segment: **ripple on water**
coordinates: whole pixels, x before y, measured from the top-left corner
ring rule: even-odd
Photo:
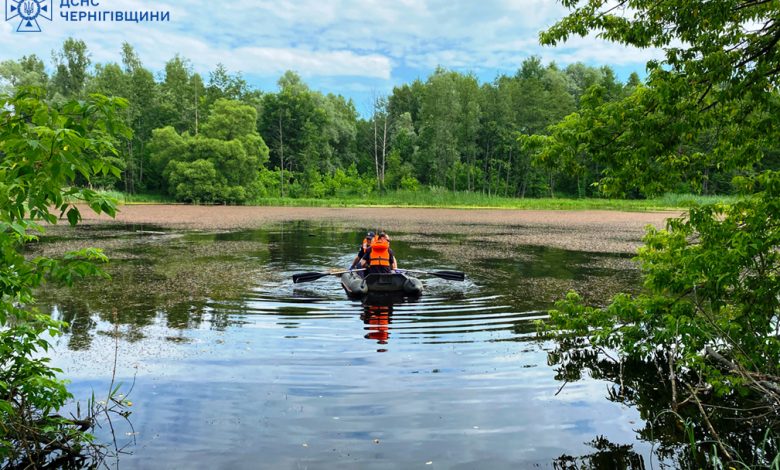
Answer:
[[[611,273],[580,269],[591,257],[560,252],[525,250],[517,257],[503,247],[459,239],[457,261],[421,245],[394,240],[406,268],[466,269],[470,277],[462,284],[424,277],[425,294],[419,298],[385,302],[348,300],[335,276],[295,286],[290,279],[292,273],[350,264],[356,241],[353,233],[319,227],[297,226],[237,233],[191,235],[180,240],[177,250],[162,244],[142,263],[124,263],[116,278],[130,294],[108,298],[102,286],[80,294],[75,302],[51,311],[72,324],[71,334],[58,339],[53,365],[63,367],[78,398],[108,388],[115,350],[119,358],[118,380],[134,383],[132,420],[138,441],[132,456],[123,457],[122,468],[250,468],[258,461],[271,468],[419,468],[429,462],[445,468],[506,468],[548,464],[559,456],[588,454],[587,440],[602,434],[616,443],[637,442],[626,422],[639,420],[635,410],[603,401],[604,383],[590,379],[561,391],[542,345],[534,342],[534,321],[546,317],[549,279],[564,279],[566,283],[599,282]],[[195,277],[197,290],[176,289],[176,298],[162,304],[147,288],[160,277],[171,283]],[[197,265],[181,254],[198,247]],[[228,292],[220,291],[224,283],[236,285]],[[227,269],[235,259],[246,261]]]
[[[240,317],[243,322],[260,326],[305,330],[308,337],[321,340],[339,334],[340,324],[319,322],[325,319],[353,319],[358,316],[364,323],[363,329],[378,338],[393,336],[396,341],[433,343],[449,343],[491,342],[503,340],[519,340],[531,336],[533,321],[547,317],[546,312],[538,310],[520,311],[505,302],[502,295],[479,295],[479,287],[470,282],[459,285],[460,290],[448,292],[435,283],[426,285],[426,294],[417,298],[393,298],[358,300],[349,300],[336,282],[313,283],[302,288],[295,286],[291,295],[289,283],[281,281],[256,288],[246,293],[239,299],[231,301],[213,301],[208,304],[211,309]]]

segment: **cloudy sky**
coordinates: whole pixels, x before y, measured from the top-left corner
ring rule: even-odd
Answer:
[[[538,32],[564,16],[566,10],[553,0],[231,0],[93,0],[97,7],[62,8],[61,0],[49,0],[54,10],[52,22],[38,17],[42,33],[18,33],[19,18],[0,23],[0,61],[34,53],[48,61],[52,50],[59,48],[64,39],[70,36],[85,40],[93,62],[118,61],[121,42],[128,41],[135,47],[146,66],[156,72],[162,70],[164,63],[177,53],[191,60],[194,69],[207,77],[217,63],[223,63],[231,72],[241,72],[252,85],[265,90],[275,90],[276,79],[287,69],[298,71],[312,88],[352,97],[359,110],[367,106],[371,95],[389,92],[394,85],[425,77],[437,66],[474,73],[483,81],[490,81],[501,73],[513,73],[525,58],[538,54],[545,63],[553,60],[562,65],[579,61],[592,65],[611,65],[623,81],[633,70],[643,75],[646,61],[659,55],[657,51],[630,49],[593,38],[574,38],[563,46],[552,48],[538,46]],[[68,11],[110,11],[170,11],[170,21],[138,23],[118,22],[66,22],[59,14]],[[8,7],[21,0],[0,0]]]

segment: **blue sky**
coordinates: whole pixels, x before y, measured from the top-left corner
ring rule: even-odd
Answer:
[[[170,11],[170,21],[141,23],[115,22],[70,22],[60,18],[61,0],[51,0],[54,10],[53,21],[39,19],[43,31],[39,33],[17,33],[18,21],[3,21],[0,25],[0,61],[34,53],[49,61],[52,49],[58,49],[64,39],[70,36],[83,39],[90,49],[92,62],[118,61],[121,42],[128,41],[135,47],[146,67],[158,73],[169,59],[178,53],[190,60],[194,69],[206,78],[217,63],[222,63],[232,72],[241,72],[252,85],[263,90],[275,90],[278,77],[287,69],[297,71],[312,88],[351,97],[360,111],[367,109],[372,96],[389,93],[393,86],[418,78],[425,79],[437,65],[464,72],[473,72],[483,81],[490,81],[500,73],[513,73],[526,57],[537,54],[546,63],[553,60],[562,66],[579,61],[591,65],[611,65],[623,81],[634,70],[643,76],[647,59],[661,57],[658,50],[639,50],[605,42],[594,37],[570,39],[565,45],[554,48],[538,45],[538,32],[564,16],[566,10],[554,0],[299,0],[281,1],[259,0],[208,1],[204,0],[97,0],[94,8],[74,8],[70,11]],[[15,3],[20,0],[0,0]]]

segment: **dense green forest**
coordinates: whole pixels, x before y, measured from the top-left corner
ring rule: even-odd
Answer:
[[[614,103],[625,114],[632,111],[623,104],[641,95],[647,88],[635,73],[623,84],[608,66],[596,68],[579,63],[562,68],[553,63],[545,65],[535,56],[525,60],[514,75],[499,75],[492,83],[480,83],[475,76],[439,68],[426,79],[395,87],[390,95],[375,97],[370,116],[361,117],[351,99],[310,89],[295,72],[286,72],[278,81],[278,90],[269,92],[254,89],[238,74],[217,65],[206,79],[194,71],[186,57],[173,57],[158,76],[143,65],[130,43],[122,44],[118,63],[92,64],[86,43],[70,38],[53,55],[50,67],[34,55],[0,63],[0,85],[5,93],[27,84],[45,88],[49,102],[59,103],[96,93],[126,98],[130,104],[122,116],[134,134],[117,145],[121,152],[113,163],[121,169],[121,177],[107,176],[91,182],[95,186],[132,193],[155,193],[190,202],[249,203],[260,198],[358,196],[386,190],[431,187],[509,197],[531,197],[565,195],[581,197],[603,195],[635,198],[658,195],[667,191],[712,194],[730,193],[732,176],[740,172],[753,172],[754,168],[723,166],[714,155],[667,185],[644,184],[652,175],[615,188],[596,183],[613,171],[626,171],[622,161],[593,149],[554,148],[543,144],[552,135],[576,140],[584,133],[582,116],[591,116],[604,103]],[[725,131],[715,122],[710,132],[692,142],[679,142],[680,154],[707,153],[717,135]],[[761,164],[778,163],[776,158]]]

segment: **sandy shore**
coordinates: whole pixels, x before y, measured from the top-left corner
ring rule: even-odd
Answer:
[[[633,253],[640,244],[647,225],[663,227],[665,219],[679,215],[675,212],[560,211],[443,209],[397,208],[323,208],[166,205],[126,205],[120,207],[115,220],[104,215],[98,216],[86,207],[82,208],[83,224],[105,223],[146,224],[167,228],[214,231],[248,229],[279,222],[306,220],[316,222],[325,222],[349,229],[381,228],[390,233],[403,231],[410,238],[449,233],[462,234],[469,238],[492,243],[499,242],[515,245],[535,245],[594,252]]]

